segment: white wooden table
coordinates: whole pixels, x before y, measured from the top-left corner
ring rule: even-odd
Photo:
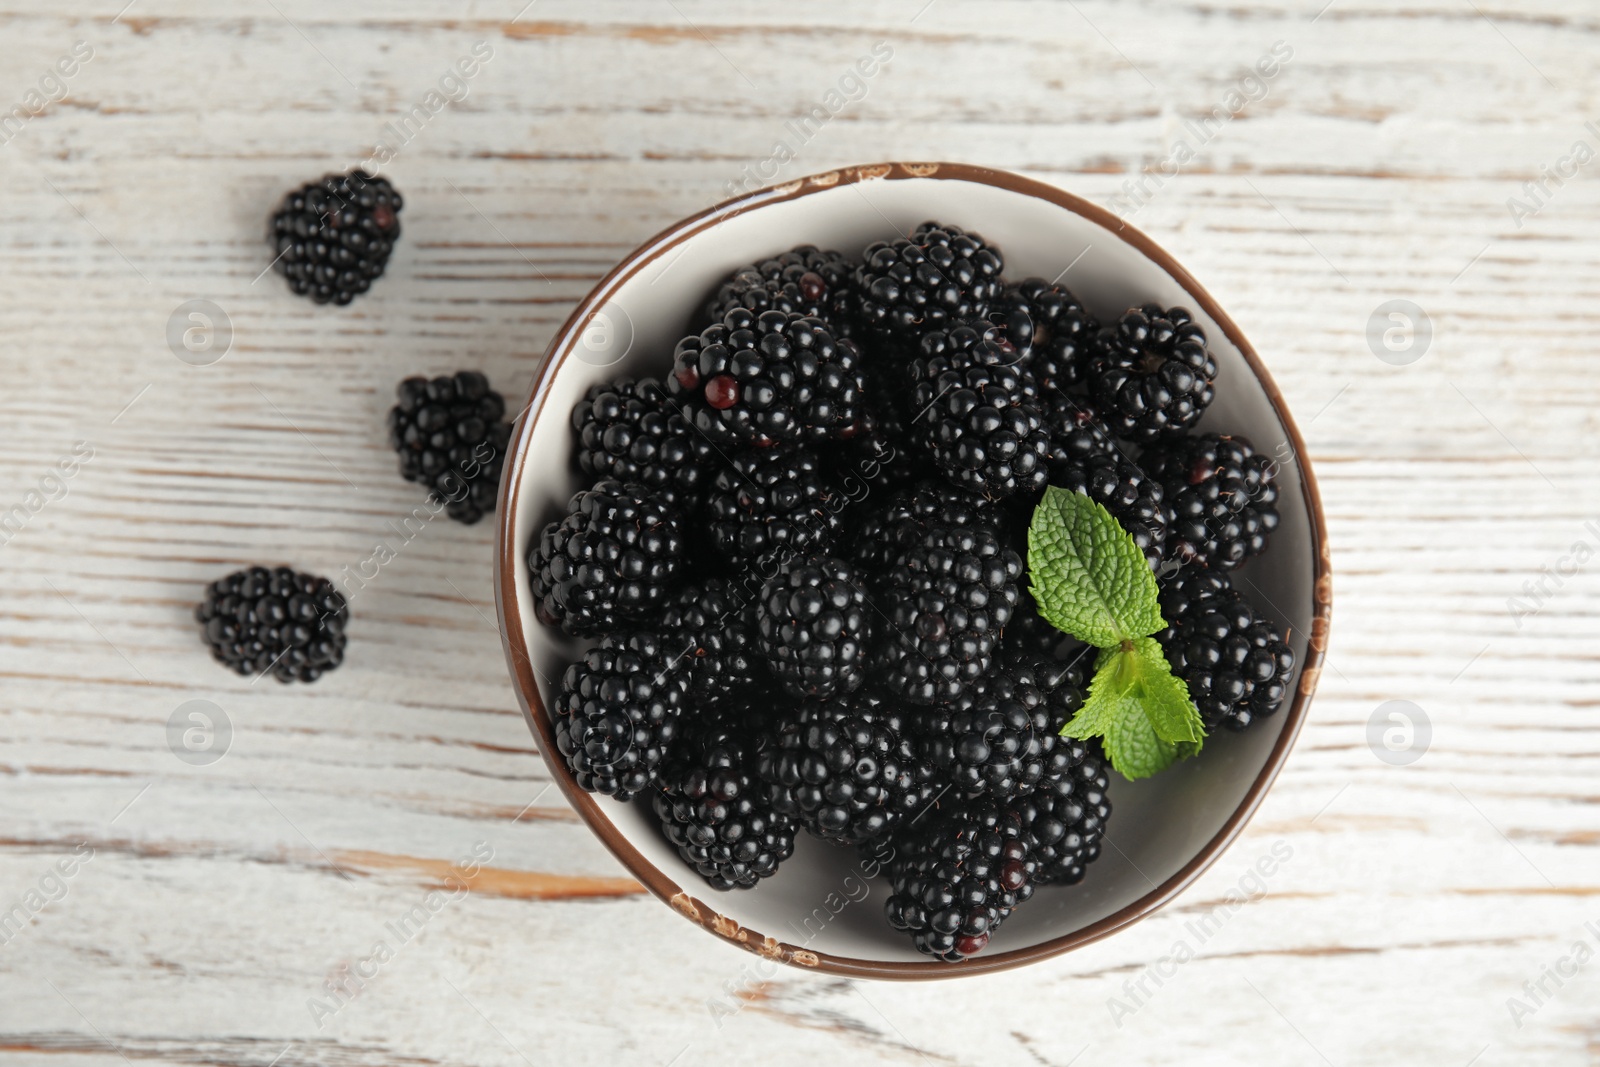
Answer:
[[[382,5],[151,0],[0,2],[0,106],[23,109],[0,144],[0,511],[25,510],[0,552],[0,906],[25,908],[29,923],[0,943],[0,1059],[21,1064],[1080,1064],[1578,1064],[1600,1057],[1600,607],[1600,466],[1596,462],[1598,162],[1578,163],[1600,149],[1600,25],[1586,0],[1419,0],[1415,3],[1038,0],[757,3],[396,0]],[[1211,288],[1265,355],[1305,430],[1327,502],[1338,590],[1330,655],[1312,717],[1285,772],[1241,841],[1173,907],[1104,943],[1007,976],[930,985],[860,984],[754,965],[640,892],[557,797],[516,708],[492,619],[491,525],[430,524],[356,597],[347,665],[312,687],[252,686],[209,661],[188,617],[205,581],[259,559],[335,575],[367,558],[419,496],[396,476],[382,421],[398,377],[476,366],[518,398],[568,308],[632,245],[758,172],[781,139],[797,150],[781,177],[881,158],[954,159],[1024,170],[1107,204],[1149,167],[1134,217]],[[264,217],[290,185],[367,160],[382,142],[397,150],[385,169],[407,196],[404,236],[386,277],[351,309],[315,309],[265,269]],[[205,766],[182,762],[168,745],[168,717],[194,699],[215,702],[232,725],[225,756]],[[232,347],[210,366],[180,361],[166,339],[175,309],[198,298],[224,309]],[[1275,845],[1293,855],[1188,963],[1162,962]],[[803,145],[784,123],[819,103],[879,40],[894,51],[888,65]],[[1411,701],[1432,723],[1399,757],[1368,739],[1386,701]],[[481,41],[493,56],[433,114],[427,95]],[[469,892],[429,897],[477,847],[493,855]],[[1426,310],[1431,342],[1393,322],[1374,311],[1396,299]],[[353,967],[370,975],[346,1004],[326,992]],[[1174,175],[1160,173],[1181,138],[1205,141]],[[1281,41],[1274,77],[1242,80]],[[423,105],[408,142],[385,126]],[[422,903],[425,917],[402,939],[391,931]]]

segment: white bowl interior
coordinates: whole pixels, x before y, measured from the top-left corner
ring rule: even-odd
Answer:
[[[541,676],[540,693],[547,705],[563,669],[584,647],[536,623],[525,554],[544,523],[561,514],[570,495],[583,486],[568,462],[572,445],[568,412],[590,385],[626,374],[662,376],[708,294],[731,269],[805,242],[852,253],[933,217],[978,232],[1004,250],[1007,278],[1059,278],[1102,320],[1142,301],[1187,306],[1203,325],[1220,367],[1218,393],[1202,428],[1244,435],[1261,451],[1280,454],[1280,527],[1267,554],[1236,575],[1241,589],[1288,633],[1297,658],[1295,693],[1313,615],[1314,548],[1300,472],[1281,421],[1238,350],[1173,276],[1115,233],[1065,208],[1023,193],[961,179],[915,178],[842,184],[728,218],[646,264],[617,288],[602,322],[560,370],[533,435],[514,525],[519,551],[515,585],[521,616],[529,625],[526,650]],[[1078,887],[1042,887],[998,932],[986,953],[1019,949],[1075,932],[1135,902],[1192,860],[1233,814],[1265,764],[1286,720],[1282,713],[1241,735],[1218,731],[1200,757],[1140,783],[1113,777],[1109,845]],[[601,810],[636,849],[678,885],[746,928],[813,951],[876,961],[923,961],[906,936],[889,928],[881,911],[887,883],[863,878],[856,854],[803,836],[793,860],[753,890],[719,894],[705,885],[664,842],[645,803],[623,805],[598,797]]]

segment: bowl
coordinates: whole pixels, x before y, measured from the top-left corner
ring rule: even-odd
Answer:
[[[632,875],[672,909],[720,939],[775,961],[845,976],[892,979],[945,978],[989,972],[1045,959],[1105,937],[1162,907],[1211,866],[1239,833],[1280,770],[1307,714],[1327,640],[1331,585],[1325,522],[1302,438],[1258,354],[1211,296],[1156,243],[1112,214],[1053,186],[984,167],[943,163],[886,163],[831,171],[749,193],[683,220],[641,245],[598,283],[553,338],[512,437],[499,500],[496,593],[504,647],[521,704],[550,772],[580,816]],[[544,523],[562,514],[569,497],[584,485],[573,467],[570,411],[589,386],[624,374],[665,376],[676,344],[718,282],[736,267],[804,243],[854,254],[871,241],[902,235],[929,218],[977,231],[1004,251],[1007,277],[1061,279],[1102,320],[1145,300],[1188,307],[1203,326],[1219,364],[1219,388],[1200,428],[1243,435],[1280,461],[1280,525],[1267,552],[1237,573],[1242,590],[1285,631],[1297,657],[1289,703],[1241,735],[1217,730],[1201,756],[1137,783],[1113,775],[1108,843],[1079,886],[1043,887],[1002,926],[984,952],[956,965],[924,957],[882,915],[888,883],[851,851],[800,834],[794,857],[754,889],[719,892],[706,885],[661,836],[645,801],[623,804],[581,791],[559,754],[546,708],[563,669],[585,647],[536,621],[525,556]]]

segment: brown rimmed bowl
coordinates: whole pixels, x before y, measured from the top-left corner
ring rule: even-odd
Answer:
[[[1325,521],[1301,436],[1260,357],[1213,298],[1156,242],[1104,210],[1058,188],[1005,172],[962,164],[887,163],[830,171],[744,195],[676,223],[624,258],[584,299],[554,338],[513,435],[499,502],[496,589],[504,648],[523,710],[551,773],[577,811],[628,871],[675,911],[733,945],[803,968],[848,976],[893,979],[946,978],[994,971],[1044,959],[1110,935],[1162,907],[1219,858],[1255,810],[1280,769],[1304,720],[1319,673],[1329,624],[1331,588]],[[872,240],[891,238],[930,218],[977,231],[1004,250],[1007,278],[1061,278],[1102,320],[1142,301],[1188,306],[1205,329],[1220,366],[1217,397],[1201,428],[1242,435],[1279,460],[1281,525],[1268,551],[1238,573],[1240,587],[1287,632],[1298,661],[1288,707],[1241,735],[1219,730],[1200,757],[1139,783],[1113,777],[1108,845],[1078,887],[1043,887],[1008,919],[983,954],[955,966],[923,957],[882,916],[887,884],[851,852],[802,836],[792,860],[753,890],[720,893],[707,887],[662,838],[645,801],[622,805],[580,790],[557,751],[547,705],[562,670],[584,647],[536,621],[526,555],[540,530],[582,485],[573,465],[570,411],[590,385],[624,375],[666,375],[676,341],[687,333],[710,291],[734,268],[804,243],[855,253]]]

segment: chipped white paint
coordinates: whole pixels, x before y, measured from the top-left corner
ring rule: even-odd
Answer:
[[[403,0],[362,11],[318,3],[0,3],[0,101],[19,102],[82,40],[94,53],[0,148],[0,511],[25,503],[30,519],[0,550],[0,906],[39,895],[38,915],[0,948],[0,1055],[6,1062],[300,1064],[680,1064],[844,1062],[1086,1065],[1166,1062],[1579,1064],[1600,1057],[1596,968],[1546,978],[1600,916],[1598,562],[1560,564],[1600,512],[1593,369],[1600,200],[1585,170],[1521,219],[1506,204],[1586,135],[1600,34],[1586,3],[1347,5],[934,0],[532,4]],[[299,692],[230,676],[203,659],[186,619],[202,583],[240,562],[276,558],[330,574],[357,567],[419,501],[394,475],[381,424],[396,377],[478,364],[509,394],[524,394],[542,346],[579,297],[633,244],[708,203],[876,40],[892,44],[895,61],[783,171],[782,180],[877,159],[958,159],[1027,171],[1106,204],[1139,169],[1168,158],[1183,118],[1210,112],[1274,41],[1294,49],[1267,96],[1235,117],[1140,210],[1136,220],[1197,274],[1263,352],[1306,432],[1328,507],[1338,591],[1329,658],[1301,744],[1250,830],[1209,875],[1157,918],[1068,957],[995,978],[912,987],[833,982],[722,943],[650,897],[617,894],[619,870],[548,786],[512,698],[491,616],[490,529],[428,523],[355,597],[350,662]],[[437,112],[387,168],[408,198],[400,251],[375,293],[342,312],[302,305],[264,271],[263,216],[291,183],[369,157],[384,130],[480,40],[495,50],[464,99]],[[346,977],[479,840],[493,846],[493,870],[437,913],[368,980]],[[168,316],[189,299],[213,300],[232,322],[232,350],[209,367],[179,361],[167,346]],[[231,750],[208,767],[179,762],[167,748],[167,718],[189,699],[214,701],[232,722]],[[1368,749],[1368,718],[1387,700],[1412,700],[1432,719],[1431,748],[1409,767],[1382,762]],[[1366,340],[1372,311],[1390,299],[1414,300],[1432,320],[1432,347],[1406,367],[1379,360]],[[1275,847],[1291,855],[1183,964],[1174,957]],[[340,982],[353,998],[320,1029],[306,1004]],[[38,489],[81,440],[94,459]],[[94,853],[67,878],[55,866],[83,843]]]

